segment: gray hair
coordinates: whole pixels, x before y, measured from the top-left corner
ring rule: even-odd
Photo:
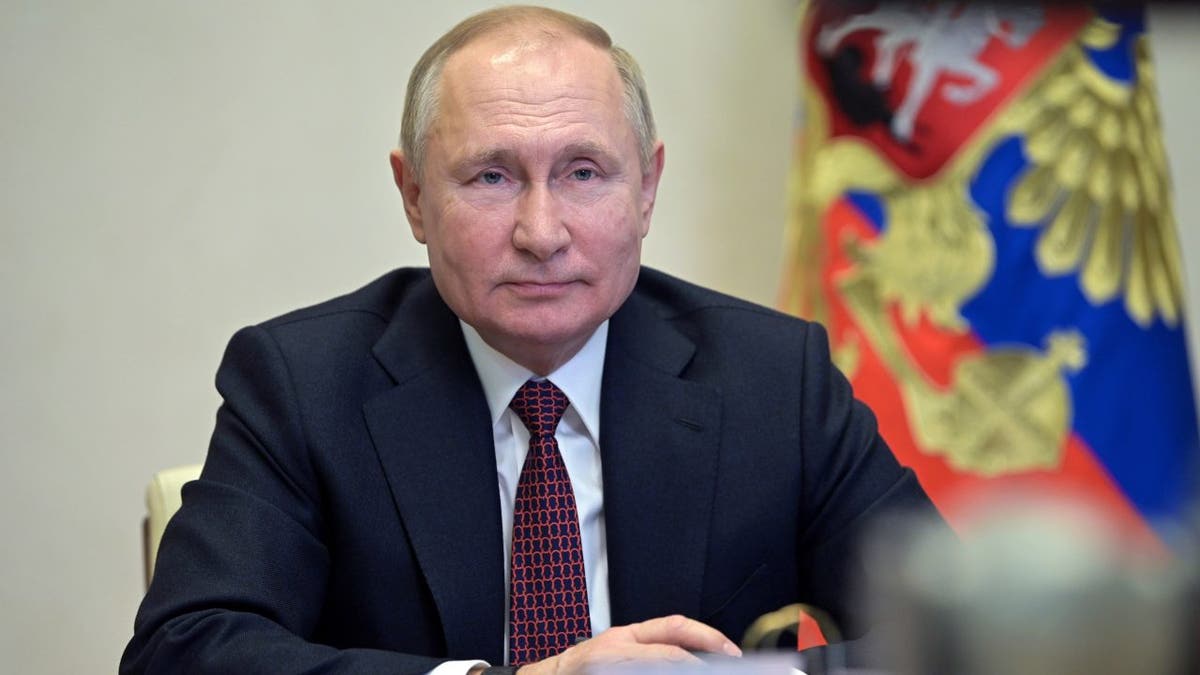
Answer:
[[[642,171],[649,171],[657,137],[648,95],[641,70],[633,56],[619,46],[615,46],[607,32],[595,23],[567,13],[547,8],[531,6],[508,6],[485,11],[467,18],[448,31],[427,49],[414,67],[407,86],[400,138],[401,149],[416,175],[421,175],[428,134],[439,104],[441,73],[449,57],[472,41],[502,28],[523,24],[537,25],[547,37],[561,37],[555,27],[609,52],[623,85],[623,106],[625,114],[633,127],[638,144]]]

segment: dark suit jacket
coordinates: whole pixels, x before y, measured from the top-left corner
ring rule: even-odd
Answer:
[[[121,672],[424,672],[446,658],[479,658],[502,664],[505,606],[502,540],[494,450],[488,408],[455,317],[439,297],[426,270],[402,268],[349,295],[239,331],[229,345],[216,380],[223,399],[202,477],[183,490],[183,505],[165,532],[154,579],[138,614]],[[708,622],[737,642],[754,617],[801,600],[828,609],[852,635],[861,630],[849,593],[856,539],[872,515],[901,508],[931,509],[913,474],[899,466],[876,432],[875,421],[831,363],[821,327],[644,269],[632,295],[611,320],[602,386],[600,439],[613,626],[677,612]]]

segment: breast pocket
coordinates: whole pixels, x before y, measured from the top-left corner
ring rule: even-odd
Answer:
[[[720,630],[733,641],[740,642],[747,627],[759,616],[778,607],[783,598],[775,596],[771,589],[769,564],[763,563],[757,567],[739,583],[724,586],[725,590],[705,598],[702,607],[705,613],[699,620]]]

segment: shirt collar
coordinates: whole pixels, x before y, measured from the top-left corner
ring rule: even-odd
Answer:
[[[569,360],[546,377],[562,390],[581,419],[595,443],[599,444],[599,415],[601,382],[607,342],[608,320],[599,326],[581,349]],[[513,361],[487,344],[474,328],[460,319],[460,324],[469,353],[479,377],[488,405],[493,426],[500,421],[517,390],[529,379],[540,379],[529,370]]]

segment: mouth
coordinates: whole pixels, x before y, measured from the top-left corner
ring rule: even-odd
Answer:
[[[574,281],[510,281],[503,285],[519,295],[529,297],[552,297],[566,292],[578,282]]]

